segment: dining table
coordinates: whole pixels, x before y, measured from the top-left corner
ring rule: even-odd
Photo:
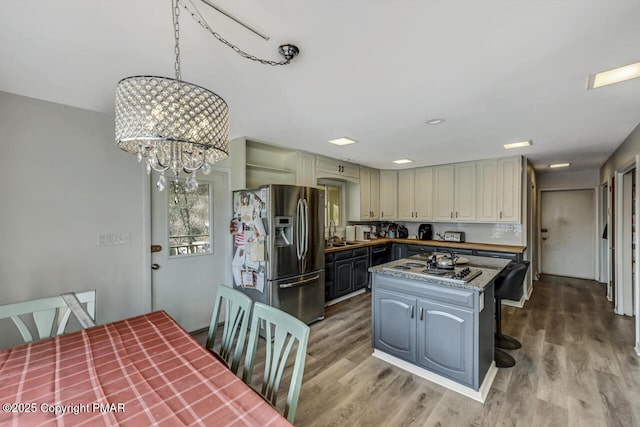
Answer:
[[[208,426],[292,426],[285,417],[238,377],[217,357],[199,343],[164,311],[158,311],[5,349],[0,351],[0,426],[49,426],[92,426],[101,425],[144,426],[148,425],[169,426],[195,425]]]

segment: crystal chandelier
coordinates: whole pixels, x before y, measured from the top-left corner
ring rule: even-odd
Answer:
[[[229,113],[227,104],[220,96],[200,86],[181,80],[179,34],[180,0],[172,0],[172,10],[175,47],[175,79],[155,76],[133,76],[122,79],[116,86],[115,103],[115,134],[118,147],[127,152],[136,155],[139,162],[145,161],[148,174],[152,169],[160,173],[156,188],[162,191],[166,186],[165,172],[169,171],[176,177],[182,173],[187,174],[185,189],[191,191],[197,188],[196,172],[210,173],[212,164],[229,157]],[[246,58],[270,65],[287,65],[298,53],[298,48],[292,45],[282,45],[279,52],[287,59],[281,62],[261,60],[244,52],[212,30],[191,2],[191,9],[183,2],[184,7],[199,24],[219,40]]]

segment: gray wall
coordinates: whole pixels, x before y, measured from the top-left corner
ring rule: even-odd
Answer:
[[[537,182],[539,189],[560,189],[564,190],[569,189],[578,189],[595,188],[599,186],[599,173],[598,169],[588,169],[590,170],[568,171],[538,172],[537,177]]]
[[[640,123],[629,135],[605,163],[600,169],[600,183],[605,183],[608,178],[612,176],[615,170],[619,170],[625,167],[634,161],[636,155],[640,154]]]
[[[54,295],[69,291],[97,289],[97,322],[103,323],[145,312],[147,300],[143,285],[143,191],[144,173],[134,157],[118,149],[115,144],[113,117],[106,115],[0,92],[0,194],[2,198],[0,210],[0,304]],[[98,236],[104,232],[130,235],[130,244],[115,246],[98,246]],[[5,346],[2,340],[8,340],[10,324],[0,322],[0,348]]]

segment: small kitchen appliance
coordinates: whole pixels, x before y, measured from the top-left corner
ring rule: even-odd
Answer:
[[[358,241],[367,241],[369,240],[370,232],[371,230],[369,226],[357,225],[355,227],[355,240]]]
[[[402,225],[398,225],[397,231],[398,235],[397,237],[400,238],[404,239],[408,238],[408,231],[406,227]]]
[[[433,238],[433,228],[431,224],[422,224],[419,226],[418,235],[418,239],[421,240],[432,240]]]
[[[453,242],[465,242],[465,233],[460,231],[445,231],[443,238],[444,238],[444,241]]]

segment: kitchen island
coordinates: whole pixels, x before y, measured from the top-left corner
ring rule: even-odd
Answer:
[[[427,260],[431,253],[425,253],[369,268],[372,275],[372,319],[374,356],[478,401],[484,402],[497,371],[494,361],[494,280],[509,263],[508,259],[481,257],[469,255],[464,257],[465,264],[456,266],[455,271],[427,270]]]

